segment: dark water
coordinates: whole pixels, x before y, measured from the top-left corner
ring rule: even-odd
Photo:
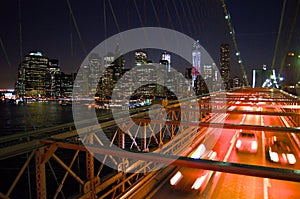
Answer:
[[[59,105],[58,102],[37,102],[25,104],[0,103],[0,137],[3,136],[38,129],[55,126],[56,125],[73,122],[72,105],[64,106]],[[11,158],[0,160],[0,192],[6,193],[15,178],[28,157],[28,154],[23,154]],[[37,198],[36,192],[37,193],[35,181],[35,162],[33,157],[17,184],[10,197],[18,199]],[[65,171],[58,163],[51,158],[46,164],[46,174],[47,194],[47,198],[53,198],[59,182],[61,182],[64,175]],[[63,187],[63,192],[59,194],[58,198],[68,198],[76,193],[81,192],[78,183],[69,175]],[[82,180],[86,178],[85,169],[85,153],[80,153],[72,169]],[[75,153],[73,150],[59,149],[54,153],[59,156],[65,163],[69,164]],[[99,115],[103,113],[107,114],[108,110],[100,110]],[[99,169],[99,163],[95,161],[95,167]],[[111,170],[106,169],[106,173]]]
[[[53,126],[66,123],[73,122],[72,110],[72,106],[60,106],[57,102],[51,101],[53,102],[37,102],[25,104],[19,104],[17,105],[9,103],[0,103],[0,136],[16,133],[37,129]]]

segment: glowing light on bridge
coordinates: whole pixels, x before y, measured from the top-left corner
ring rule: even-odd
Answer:
[[[183,176],[181,172],[179,170],[170,180],[170,184],[172,185],[176,185],[181,179]]]
[[[191,158],[198,159],[203,155],[206,150],[206,148],[204,144],[203,144],[199,145],[199,146],[191,156]]]
[[[200,188],[204,181],[207,175],[207,172],[206,174],[200,177],[198,177],[191,188],[192,189],[196,189],[196,190]]]

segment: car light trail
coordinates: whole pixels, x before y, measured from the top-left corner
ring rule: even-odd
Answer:
[[[170,184],[172,185],[176,185],[181,179],[183,176],[181,172],[179,170],[170,180]]]
[[[258,145],[257,142],[258,141],[252,141],[251,144],[251,150],[257,150]]]
[[[191,188],[192,189],[196,189],[196,190],[200,188],[204,181],[207,175],[207,172],[206,174],[200,177],[198,177]]]
[[[191,158],[198,159],[203,155],[206,150],[206,148],[204,144],[200,144],[202,145],[198,145],[200,146],[195,150],[191,156]]]
[[[296,163],[296,159],[294,155],[295,154],[287,154],[287,157],[289,164],[295,164]]]
[[[277,162],[279,161],[279,157],[277,153],[275,152],[269,151],[269,154],[272,161]]]
[[[240,148],[241,146],[241,142],[242,144],[241,140],[237,140],[236,144],[236,148]]]

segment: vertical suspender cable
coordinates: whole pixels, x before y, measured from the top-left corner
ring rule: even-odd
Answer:
[[[152,8],[154,12],[154,14],[155,16],[159,27],[161,27],[161,25],[158,14],[157,13],[155,6],[153,2],[153,0],[150,0],[152,7]]]
[[[178,21],[181,32],[184,32],[184,30],[181,19],[182,19],[180,16],[177,6],[175,0],[171,0],[175,11],[177,17],[177,21]],[[188,50],[190,49],[190,46],[184,46],[185,49]],[[179,46],[180,46],[182,47],[180,43]]]
[[[142,27],[144,27],[143,21],[140,14],[138,7],[136,3],[136,0],[133,0],[135,6],[138,16],[140,22]]]
[[[179,0],[181,8],[183,12],[184,17],[186,22],[190,37],[192,34],[192,33],[190,25],[188,21],[187,15],[183,4],[181,0],[180,2]]]
[[[4,46],[4,44],[1,37],[0,38],[0,44],[2,49],[7,62],[7,63],[11,69],[11,63],[8,57],[6,50]]]
[[[165,8],[167,12],[168,20],[170,24],[172,29],[174,30],[175,28],[174,29],[174,24],[173,24],[169,9],[167,4],[167,0],[163,1],[165,5]]]
[[[147,7],[146,0],[144,0],[144,24],[147,24]]]
[[[194,33],[196,33],[196,35],[199,35],[200,33],[197,28],[198,28],[198,23],[196,23],[196,18],[197,17],[193,16],[192,9],[190,7],[190,2],[186,1],[185,1],[187,9],[188,9],[189,17],[190,15],[190,20],[189,20],[191,24],[191,28],[192,28]]]
[[[183,31],[183,26],[181,22],[178,10],[176,5],[175,0],[171,0],[173,4],[175,12],[176,12],[177,17],[181,31]]]
[[[114,10],[111,4],[110,0],[108,0],[108,3],[113,16],[114,21],[118,31],[118,33],[120,33],[120,29],[118,23]]]
[[[107,28],[106,13],[106,5],[105,1],[107,0],[103,0],[103,13],[104,27],[104,38],[106,41],[107,37]]]
[[[70,35],[70,53],[73,58],[73,38],[72,23],[72,19],[71,12],[69,12],[69,21]]]
[[[21,7],[21,0],[19,0],[18,3],[18,9],[19,13],[18,11],[19,19],[19,36],[20,52],[20,63],[22,62],[23,56],[23,49],[22,34],[22,20],[21,16],[22,18]]]
[[[130,28],[130,9],[128,8],[132,7],[130,5],[131,0],[127,0],[127,7],[126,5],[127,9],[127,27]]]
[[[107,19],[106,14],[107,16],[106,11],[106,0],[103,0],[103,15],[104,29],[104,36],[105,52],[107,52],[107,40],[106,42],[107,36]]]
[[[136,0],[133,0],[137,13],[141,26],[142,27],[144,27],[144,24],[140,13],[137,5]],[[145,38],[146,41],[144,42],[149,43],[149,39],[146,32],[143,30],[143,33],[145,37]]]
[[[285,11],[286,1],[286,0],[283,1],[283,5],[282,9],[280,22],[279,27],[277,38],[275,49],[272,62],[271,68],[274,69],[274,67],[276,59],[278,47],[279,42],[281,34],[282,25]]]
[[[236,53],[240,52],[239,51],[236,40],[234,31],[231,23],[230,20],[229,14],[225,3],[225,0],[221,0],[222,5],[224,13],[227,18],[226,20],[229,28],[230,30],[230,32],[233,42]],[[249,86],[249,84],[246,73],[244,67],[243,62],[242,62],[240,54],[237,54],[238,61],[241,69],[242,71],[243,79],[245,86]]]
[[[78,27],[75,17],[73,13],[73,11],[69,0],[65,0],[67,1],[67,6],[68,4],[69,11],[71,15],[72,19],[73,22],[78,36],[82,46],[82,48],[85,54],[87,54],[87,51],[83,42],[83,40]]]

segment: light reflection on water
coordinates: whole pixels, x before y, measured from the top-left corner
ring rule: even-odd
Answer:
[[[33,102],[35,103],[21,104],[18,105],[6,103],[0,103],[0,136],[5,135],[37,129],[44,128],[66,123],[73,122],[72,110],[72,106],[62,106],[55,102]]]

